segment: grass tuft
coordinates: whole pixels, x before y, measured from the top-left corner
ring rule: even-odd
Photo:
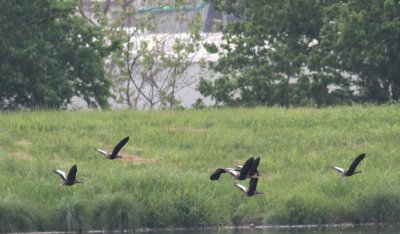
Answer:
[[[111,196],[103,197],[94,201],[94,205],[93,214],[95,218],[94,222],[96,227],[104,230],[108,232],[112,231],[116,231],[133,230],[141,225],[144,214],[144,209],[142,205],[131,196],[116,194]]]
[[[51,221],[50,225],[53,230],[68,231],[79,232],[83,232],[91,227],[90,225],[91,221],[90,208],[88,204],[90,202],[83,200],[73,200],[72,198],[68,198],[60,201],[59,205],[56,206],[51,212],[50,221]]]
[[[0,202],[0,233],[23,232],[27,232],[37,230],[39,229],[38,223],[39,224],[41,220],[39,214],[35,211],[34,207],[27,202],[22,202],[18,200],[13,199],[9,197],[7,197]]]

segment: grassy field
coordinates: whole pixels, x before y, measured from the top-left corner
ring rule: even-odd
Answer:
[[[343,107],[323,109],[302,108],[296,109],[269,108],[142,112],[126,110],[116,111],[63,112],[59,111],[36,112],[0,113],[0,231],[115,229],[147,227],[185,227],[253,224],[311,224],[350,222],[398,222],[400,206],[400,105],[393,106]],[[259,180],[257,190],[266,194],[252,197],[245,197],[233,186],[234,182],[228,175],[223,175],[220,181],[210,181],[209,176],[217,167],[241,164],[250,156],[261,156],[259,169],[264,175]],[[359,167],[364,173],[347,178],[341,176],[329,167],[335,165],[347,167],[357,155],[364,152],[368,155]],[[130,136],[130,140],[122,151],[124,158],[120,160],[106,160],[93,149],[99,147],[110,150],[124,136]],[[78,166],[77,178],[85,183],[69,187],[61,185],[61,179],[51,171],[56,168],[68,171],[74,163]]]

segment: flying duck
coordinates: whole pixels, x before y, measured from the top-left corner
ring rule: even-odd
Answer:
[[[250,157],[245,163],[243,166],[238,166],[235,168],[219,168],[214,171],[211,175],[209,180],[218,180],[223,173],[228,173],[238,180],[243,180],[247,178],[258,177],[259,175],[259,171],[258,173],[257,168],[260,160],[259,156],[255,161],[253,157]]]
[[[71,186],[76,183],[81,183],[81,182],[76,180],[77,166],[75,165],[73,165],[70,170],[67,176],[64,171],[57,169],[52,171],[57,174],[62,178],[64,182],[63,185],[67,186]]]
[[[249,188],[246,187],[240,184],[235,184],[235,186],[241,190],[244,194],[244,195],[249,196],[249,197],[254,195],[263,194],[262,192],[257,192],[256,189],[258,181],[258,178],[250,178],[249,187]]]
[[[98,151],[105,156],[106,159],[111,159],[122,158],[122,156],[118,155],[118,154],[121,149],[129,140],[129,136],[124,138],[114,147],[114,148],[111,154],[110,154],[104,150],[96,148],[97,152]]]
[[[344,176],[351,176],[357,173],[361,173],[363,171],[356,171],[356,168],[358,165],[364,158],[366,156],[365,153],[363,153],[358,156],[357,156],[350,166],[348,170],[346,170],[337,166],[334,166],[333,169],[340,173]]]

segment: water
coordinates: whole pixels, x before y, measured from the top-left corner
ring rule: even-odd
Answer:
[[[195,234],[317,234],[387,234],[400,234],[400,224],[394,225],[372,225],[353,226],[352,224],[344,225],[329,225],[325,227],[315,226],[282,226],[258,226],[253,228],[247,227],[238,228],[228,227],[217,229],[210,229],[200,230],[196,229],[162,230],[153,231],[149,230],[136,230],[135,232],[127,231],[125,233],[162,234],[188,234],[186,233]],[[43,232],[40,234],[68,234],[74,232]],[[102,234],[106,232],[93,230],[84,233],[95,234]],[[116,231],[111,233],[123,233]],[[37,233],[41,232],[34,232]]]
[[[296,228],[282,227],[279,228],[275,227],[268,227],[264,228],[260,227],[252,228],[242,228],[214,230],[179,230],[161,231],[157,231],[143,232],[149,234],[184,234],[188,233],[193,234],[255,234],[313,234],[317,233],[326,234],[379,234],[400,234],[400,226],[389,226],[375,225],[361,226],[357,227],[348,225],[348,226],[317,227],[301,227]]]

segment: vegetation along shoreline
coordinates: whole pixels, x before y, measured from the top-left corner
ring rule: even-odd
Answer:
[[[0,172],[0,232],[57,230],[62,231],[106,230],[179,227],[209,227],[255,225],[296,225],[340,223],[398,223],[397,213],[400,208],[400,175],[396,167],[400,162],[399,151],[400,105],[381,106],[353,106],[316,109],[312,108],[251,108],[140,112],[130,110],[78,112],[48,111],[28,112],[3,112],[0,116],[1,157]],[[246,197],[233,187],[235,182],[230,176],[223,176],[217,181],[210,181],[210,176],[218,166],[243,164],[251,156],[260,157],[258,169],[261,175],[256,189],[265,193],[258,196]],[[363,152],[368,156],[358,166],[364,173],[347,178],[340,176],[331,167],[338,165],[350,165],[356,156]],[[78,179],[84,182],[70,186],[61,186],[60,178],[51,171],[58,168],[67,169],[73,165],[79,165]],[[125,136],[131,137],[118,154],[123,158],[107,161],[95,149],[99,147],[114,145]]]

